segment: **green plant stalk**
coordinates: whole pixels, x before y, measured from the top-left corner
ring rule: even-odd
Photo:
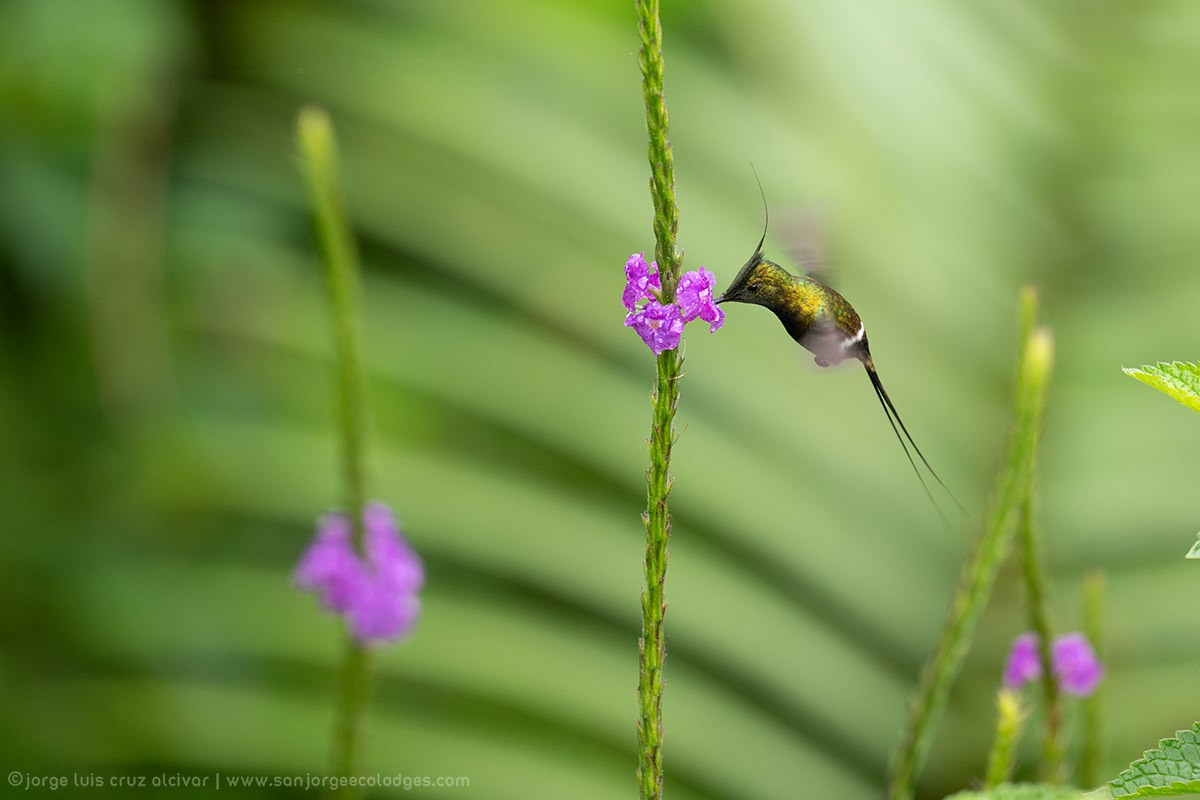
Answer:
[[[1020,703],[1020,692],[1005,687],[998,690],[996,699],[997,715],[995,737],[989,758],[985,781],[985,789],[992,789],[1011,780],[1015,763],[1015,753],[1025,715]]]
[[[1031,463],[1027,483],[1018,521],[1018,545],[1029,607],[1030,626],[1038,637],[1039,658],[1042,666],[1042,683],[1046,709],[1043,742],[1042,776],[1045,781],[1061,782],[1063,755],[1061,733],[1062,707],[1059,689],[1052,667],[1051,650],[1054,634],[1046,593],[1046,571],[1036,527],[1033,523],[1033,498],[1034,464]],[[1036,324],[1038,301],[1035,289],[1026,285],[1020,295],[1020,339],[1023,348],[1028,341]]]
[[[1104,692],[1103,680],[1094,693],[1083,702],[1084,727],[1079,772],[1079,783],[1084,787],[1096,786],[1099,781],[1103,757],[1102,697]],[[1104,576],[1100,570],[1091,570],[1084,577],[1083,589],[1084,633],[1099,658],[1104,661],[1102,616],[1103,612]]]
[[[681,269],[680,259],[676,246],[678,215],[675,194],[672,151],[668,136],[669,122],[663,87],[663,69],[662,34],[658,0],[637,0],[636,6],[640,39],[639,64],[643,78],[642,82],[648,135],[648,159],[651,170],[650,187],[654,210],[655,257],[660,271],[663,304],[673,302]]]
[[[675,436],[672,425],[678,404],[682,359],[677,350],[660,353],[656,362],[656,379],[651,397],[652,415],[647,476],[647,509],[643,516],[646,533],[644,571],[645,587],[642,593],[642,633],[639,642],[639,669],[637,734],[639,754],[637,775],[641,799],[662,798],[663,768],[662,675],[666,652],[664,625],[666,569],[669,557],[667,547],[671,526],[668,497],[673,480],[669,471],[671,449]],[[639,0],[635,3],[640,41],[639,59],[646,111],[651,195],[654,209],[655,259],[659,265],[662,303],[674,302],[680,267],[676,246],[678,216],[674,188],[673,161],[668,135],[668,117],[663,91],[662,31],[657,0]]]
[[[1041,772],[1043,782],[1058,783],[1063,780],[1063,754],[1061,738],[1062,706],[1060,693],[1052,662],[1051,651],[1054,634],[1045,590],[1046,578],[1036,531],[1032,519],[1032,485],[1033,473],[1031,468],[1025,499],[1021,506],[1018,527],[1018,543],[1029,605],[1030,624],[1037,637],[1045,711]]]
[[[1034,329],[1024,344],[1019,364],[1015,416],[1007,455],[990,504],[986,524],[962,572],[939,643],[922,672],[919,687],[910,708],[909,717],[892,760],[886,796],[892,800],[909,800],[913,797],[916,779],[926,760],[935,725],[942,715],[952,686],[970,645],[974,629],[985,607],[1012,536],[1012,517],[1018,512],[1026,492],[1042,419],[1053,354],[1052,338],[1046,329]]]
[[[354,547],[362,554],[364,538],[362,513],[366,500],[366,450],[367,408],[359,317],[360,294],[357,251],[347,220],[340,182],[336,143],[330,118],[323,110],[311,107],[302,110],[297,124],[300,165],[312,213],[315,236],[323,264],[334,324],[343,478],[346,508],[352,522]],[[371,653],[346,634],[335,725],[332,760],[333,774],[343,778],[357,775],[371,683]],[[345,786],[338,791],[343,798],[357,795],[357,787]]]

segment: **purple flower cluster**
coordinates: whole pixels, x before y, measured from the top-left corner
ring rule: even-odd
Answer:
[[[1085,698],[1094,691],[1104,676],[1104,668],[1084,634],[1074,631],[1056,638],[1051,649],[1051,660],[1058,683],[1066,693]],[[1042,675],[1037,636],[1033,633],[1024,633],[1015,639],[1004,673],[1004,684],[1011,688],[1018,688]]]
[[[687,272],[681,277],[676,290],[677,303],[661,304],[661,282],[655,261],[647,264],[641,252],[630,255],[625,267],[626,284],[621,298],[628,313],[624,325],[633,328],[656,355],[678,347],[684,325],[697,318],[710,323],[710,333],[722,327],[725,313],[713,301],[714,274],[704,268]],[[636,304],[646,301],[641,307]]]
[[[403,538],[388,507],[380,502],[365,507],[363,515],[365,560],[356,552],[351,540],[352,523],[343,513],[323,516],[318,522],[316,535],[303,555],[293,575],[296,585],[302,590],[316,592],[325,609],[344,616],[351,633],[360,643],[367,644],[400,639],[411,631],[419,612],[417,593],[424,583],[424,571],[420,559]]]

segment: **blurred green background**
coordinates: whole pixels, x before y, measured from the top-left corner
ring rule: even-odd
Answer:
[[[0,23],[0,579],[4,769],[40,774],[324,774],[339,629],[288,581],[317,514],[339,503],[328,315],[294,161],[293,124],[303,103],[326,105],[339,129],[352,216],[365,258],[366,331],[375,427],[374,495],[393,503],[428,567],[423,616],[415,638],[382,656],[368,772],[470,777],[471,786],[413,795],[502,798],[632,796],[643,501],[652,359],[621,319],[622,264],[630,252],[654,248],[632,1],[218,2],[9,0]],[[712,268],[722,288],[753,249],[763,220],[752,160],[774,210],[811,203],[825,209],[836,284],[866,319],[877,365],[910,430],[972,514],[947,532],[927,504],[859,368],[819,371],[762,308],[732,306],[723,332],[689,328],[676,460],[665,707],[668,796],[678,798],[875,797],[918,670],[933,643],[1003,450],[1009,416],[1018,287],[1035,282],[1058,346],[1038,494],[1059,628],[1078,628],[1081,574],[1098,566],[1108,575],[1107,771],[1197,718],[1196,566],[1181,558],[1195,536],[1200,419],[1118,369],[1161,359],[1195,359],[1200,271],[1200,8],[1192,1],[876,0],[665,3],[666,82],[686,266]],[[935,744],[923,797],[962,788],[982,773],[1001,662],[1026,613],[1014,569],[1006,570]],[[312,796],[292,788],[254,796]]]

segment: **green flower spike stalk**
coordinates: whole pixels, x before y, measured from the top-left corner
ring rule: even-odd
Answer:
[[[1043,782],[1058,783],[1063,780],[1063,755],[1061,739],[1062,705],[1058,681],[1055,676],[1051,652],[1054,636],[1045,590],[1046,579],[1044,565],[1041,560],[1040,546],[1032,518],[1032,485],[1033,475],[1031,469],[1025,499],[1021,505],[1018,526],[1018,543],[1029,605],[1030,628],[1037,634],[1038,657],[1041,664],[1041,681],[1045,706],[1045,722],[1041,770]]]
[[[345,500],[353,526],[352,538],[356,552],[363,554],[366,456],[365,451],[367,415],[359,317],[358,259],[355,244],[346,219],[338,169],[336,144],[330,119],[323,110],[310,107],[301,111],[298,122],[298,139],[300,164],[313,216],[315,235],[325,270],[335,328]],[[346,634],[333,749],[333,775],[347,777],[358,775],[358,760],[371,684],[371,652]],[[344,798],[357,795],[357,788],[348,785],[339,792]]]
[[[638,690],[639,712],[637,731],[639,752],[638,779],[641,799],[662,798],[663,782],[662,670],[666,652],[663,620],[665,609],[664,585],[668,556],[667,546],[671,523],[667,499],[672,481],[668,468],[674,435],[672,425],[678,403],[682,358],[676,348],[658,354],[656,382],[652,394],[652,423],[649,444],[650,463],[647,473],[647,509],[643,516],[646,531],[645,574],[646,585],[642,595],[643,625],[639,645],[640,673]],[[674,189],[673,162],[668,136],[668,117],[663,92],[662,31],[657,0],[636,0],[636,11],[640,39],[639,64],[642,71],[651,174],[650,186],[654,209],[655,252],[661,279],[661,302],[667,304],[674,302],[681,264],[676,250],[677,212]]]
[[[1103,738],[1102,709],[1104,686],[1103,681],[1083,703],[1084,726],[1079,769],[1079,785],[1086,787],[1095,786],[1100,779],[1100,769],[1103,758]],[[1102,622],[1104,587],[1104,573],[1097,568],[1085,574],[1083,584],[1084,633],[1100,659],[1104,661],[1103,627]]]
[[[1008,451],[990,506],[986,524],[962,573],[941,638],[922,675],[900,743],[892,759],[887,794],[888,800],[911,800],[919,771],[924,765],[933,733],[970,645],[975,626],[984,609],[1011,542],[1014,518],[1025,500],[1043,413],[1053,354],[1052,336],[1046,329],[1033,327],[1034,300],[1031,291],[1022,296],[1021,332],[1022,336],[1014,420]]]
[[[1023,723],[1027,715],[1027,711],[1021,707],[1021,696],[1018,690],[1007,688],[998,689],[996,700],[997,716],[995,736],[985,778],[985,789],[991,789],[1011,780],[1015,763],[1015,753]]]
[[[1045,588],[1047,581],[1040,543],[1033,519],[1033,495],[1034,465],[1031,460],[1017,525],[1018,546],[1028,601],[1030,628],[1036,633],[1045,706],[1045,724],[1041,770],[1044,781],[1057,782],[1062,780],[1062,754],[1061,734],[1062,704],[1051,656],[1051,647],[1055,638]],[[1036,323],[1037,311],[1037,296],[1031,286],[1022,289],[1020,330],[1022,343],[1027,342]]]

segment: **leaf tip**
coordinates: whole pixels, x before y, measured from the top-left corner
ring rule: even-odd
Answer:
[[[1197,533],[1198,538],[1185,556],[1185,559],[1200,560],[1200,533]]]

